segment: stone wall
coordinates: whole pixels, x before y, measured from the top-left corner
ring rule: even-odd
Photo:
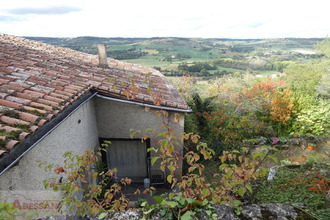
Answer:
[[[316,219],[305,211],[308,208],[300,204],[293,205],[287,204],[263,204],[259,205],[249,205],[243,207],[241,215],[237,215],[231,207],[224,205],[215,205],[215,213],[219,216],[216,218],[223,220],[237,220],[262,219],[273,220],[277,219],[286,220],[292,220],[296,219],[303,220],[312,220]],[[110,214],[103,220],[140,220],[143,216],[143,211],[139,210],[134,211],[127,211]],[[99,215],[87,216],[79,217],[81,216],[73,216],[67,215],[65,216],[51,216],[44,218],[39,218],[39,220],[98,220]],[[203,212],[197,214],[194,219],[205,220],[209,219],[205,211],[201,211]],[[149,217],[154,220],[161,219],[166,219],[160,217],[158,212]]]

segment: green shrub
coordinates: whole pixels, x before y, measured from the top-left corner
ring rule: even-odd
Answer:
[[[305,134],[309,133],[315,135],[325,135],[329,134],[330,122],[329,123],[330,113],[330,105],[329,101],[325,101],[321,100],[315,105],[313,105],[303,110],[299,113],[298,112],[297,117],[292,129],[295,133]]]
[[[317,190],[318,187],[317,184],[321,185],[321,180],[326,181],[329,185],[329,179],[324,175],[318,172],[311,172],[307,171],[303,172],[297,169],[291,169],[284,167],[280,167],[277,171],[276,175],[273,181],[267,181],[267,178],[262,178],[257,181],[253,184],[255,189],[251,197],[252,203],[262,204],[263,203],[302,203],[309,207],[312,213],[321,219],[329,219],[330,210],[328,206],[328,202],[326,200],[326,194]]]

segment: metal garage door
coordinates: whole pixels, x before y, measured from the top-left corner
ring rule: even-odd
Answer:
[[[107,148],[107,153],[106,151],[107,159],[107,164],[110,169],[117,168],[118,171],[117,176],[120,177],[129,177],[133,179],[142,179],[147,177],[147,160],[146,143],[141,143],[141,140],[111,140],[111,144]]]

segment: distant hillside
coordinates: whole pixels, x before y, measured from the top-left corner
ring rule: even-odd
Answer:
[[[54,45],[65,47],[92,54],[97,54],[97,44],[106,44],[108,56],[117,59],[133,63],[155,68],[168,75],[180,75],[187,73],[197,76],[211,77],[238,72],[243,72],[250,71],[260,74],[269,74],[280,73],[291,61],[304,60],[318,57],[315,53],[315,44],[324,40],[320,38],[292,38],[270,39],[239,39],[217,38],[178,38],[174,37],[134,38],[111,38],[87,37],[67,38],[27,37],[26,38]]]
[[[316,42],[322,41],[322,38],[293,38],[271,39],[239,39],[217,38],[178,38],[172,37],[164,38],[160,37],[148,38],[107,38],[84,36],[85,37],[69,38],[61,38],[39,37],[25,37],[25,38],[63,47],[68,47],[77,50],[96,54],[96,44],[100,44],[100,43],[108,45],[108,50],[110,51],[118,49],[121,50],[120,44],[124,48],[128,49],[136,47],[148,47],[157,49],[158,48],[166,46],[171,47],[182,47],[193,48],[196,50],[210,50],[216,48],[230,48],[234,52],[248,52],[259,49],[275,48],[279,48],[283,50],[298,49],[304,48],[305,49],[313,49]],[[114,49],[110,47],[115,46]]]

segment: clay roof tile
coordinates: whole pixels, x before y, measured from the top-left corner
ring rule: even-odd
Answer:
[[[41,109],[46,109],[44,110],[50,111],[54,108],[53,107],[46,104],[44,104],[37,102],[32,102],[31,101],[30,106]]]
[[[17,109],[21,107],[22,105],[22,104],[11,101],[6,100],[2,99],[0,99],[0,105],[8,107],[16,108]]]
[[[162,106],[172,107],[187,110],[189,107],[174,86],[159,72],[151,68],[135,65],[112,59],[108,59],[109,69],[99,68],[97,56],[75,51],[67,48],[63,48],[0,33],[0,129],[4,129],[8,132],[20,130],[19,127],[21,126],[22,131],[18,138],[7,143],[7,149],[0,149],[0,155],[10,151],[19,141],[23,141],[30,133],[26,128],[27,126],[32,133],[36,131],[59,114],[60,111],[66,109],[88,91],[95,90],[104,95],[119,99],[128,99],[124,91],[130,86],[133,80],[138,90],[136,95],[129,95],[129,99],[131,101],[153,104],[155,95],[163,90],[164,99],[161,103]],[[148,90],[149,85],[144,82],[146,78],[153,80],[154,84],[150,94]],[[17,115],[5,115],[8,109]],[[109,79],[113,79],[111,83]]]
[[[11,140],[8,142],[7,143],[5,146],[9,151],[13,149],[15,145],[19,143],[19,141],[15,140]]]

